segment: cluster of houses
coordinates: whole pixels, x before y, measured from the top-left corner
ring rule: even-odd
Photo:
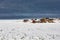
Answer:
[[[39,19],[31,19],[31,23],[54,23],[54,20],[56,19],[50,18],[40,18],[42,19],[37,20]],[[23,22],[30,22],[28,21],[30,20],[27,19],[23,20]]]

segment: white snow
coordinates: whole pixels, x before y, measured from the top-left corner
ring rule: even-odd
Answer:
[[[0,40],[60,40],[60,23],[31,23],[29,22],[25,23],[21,21],[23,20],[0,20]]]

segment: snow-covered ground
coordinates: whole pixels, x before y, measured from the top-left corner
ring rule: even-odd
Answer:
[[[60,40],[60,23],[31,23],[29,22],[25,23],[21,21],[23,20],[0,20],[0,40]]]

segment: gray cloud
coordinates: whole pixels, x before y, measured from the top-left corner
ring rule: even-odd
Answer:
[[[53,12],[58,11],[56,12],[60,11],[60,0],[2,0],[4,1],[0,0],[1,1],[0,4],[0,13],[5,13],[6,12],[7,13],[11,12],[9,13],[15,13],[13,12],[19,13],[17,12],[22,13],[38,13],[48,11]],[[3,11],[4,11],[5,12],[3,12]],[[9,12],[7,12],[7,11],[8,11]]]

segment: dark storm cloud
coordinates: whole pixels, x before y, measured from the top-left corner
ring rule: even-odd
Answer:
[[[0,13],[41,13],[39,12],[43,13],[41,12],[48,12],[46,13],[50,12],[55,13],[55,12],[59,12],[60,10],[60,0],[0,0]]]

